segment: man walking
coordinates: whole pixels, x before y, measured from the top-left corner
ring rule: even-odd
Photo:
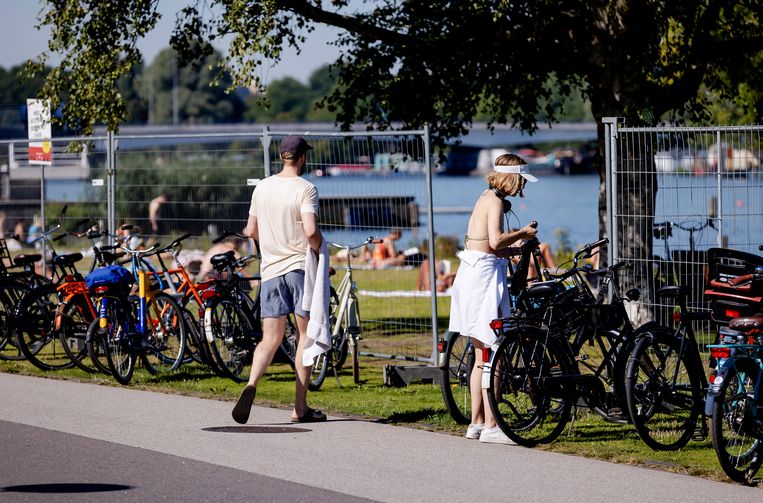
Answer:
[[[280,142],[280,156],[283,163],[283,171],[259,182],[253,192],[245,234],[259,241],[261,254],[261,275],[260,298],[263,339],[255,348],[249,380],[231,414],[235,421],[243,425],[248,421],[258,382],[272,361],[284,334],[287,315],[294,312],[299,336],[295,361],[296,376],[295,401],[292,417],[292,422],[317,422],[326,420],[326,415],[307,406],[308,385],[312,367],[302,365],[302,355],[306,343],[309,314],[302,306],[304,291],[305,262],[308,244],[313,253],[318,253],[323,239],[317,225],[318,196],[316,187],[301,177],[305,170],[307,151],[313,148],[301,136],[288,136]]]

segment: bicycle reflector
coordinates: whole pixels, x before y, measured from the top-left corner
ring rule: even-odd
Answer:
[[[95,293],[98,294],[104,294],[108,292],[109,288],[109,286],[107,285],[101,285],[103,286],[99,286],[95,287]]]
[[[720,347],[722,348],[712,348],[710,349],[711,357],[718,359],[723,358],[729,358],[731,355],[731,348],[726,348]]]
[[[741,314],[739,310],[733,309],[725,309],[725,314],[727,318],[735,318],[740,317]]]
[[[503,320],[499,319],[495,319],[490,322],[490,328],[494,330],[501,330],[503,327]]]

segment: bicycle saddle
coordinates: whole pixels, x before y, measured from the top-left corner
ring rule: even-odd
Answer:
[[[683,285],[678,286],[667,286],[659,288],[656,293],[658,297],[669,298],[676,298],[685,297],[689,295],[690,291],[689,287]]]
[[[41,260],[42,256],[39,254],[21,254],[14,257],[13,261],[15,265],[19,266],[23,266],[25,267],[33,264]]]
[[[224,253],[217,254],[211,257],[210,262],[212,266],[216,268],[227,265],[235,260],[235,253],[232,249]]]
[[[77,262],[83,259],[83,255],[80,253],[73,253],[71,254],[60,255],[53,258],[53,263],[58,266],[67,267],[71,266]]]
[[[537,299],[545,299],[553,297],[565,289],[561,284],[553,281],[548,282],[544,282],[533,284],[527,288],[527,295]]]
[[[729,328],[735,330],[742,332],[751,332],[763,328],[763,314],[759,313],[750,317],[741,317],[733,319],[729,323]]]

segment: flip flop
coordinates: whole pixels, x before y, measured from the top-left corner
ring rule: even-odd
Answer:
[[[250,415],[252,405],[256,395],[256,387],[249,385],[247,385],[242,392],[232,412],[232,416],[235,421],[240,424],[246,424]]]
[[[292,417],[290,422],[297,423],[310,423],[323,422],[327,421],[327,416],[320,411],[309,408],[303,415],[296,418]]]

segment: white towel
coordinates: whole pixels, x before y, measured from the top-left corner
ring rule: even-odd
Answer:
[[[331,349],[331,338],[329,308],[330,285],[329,280],[329,259],[327,246],[324,239],[317,258],[308,244],[305,266],[304,292],[302,302],[302,308],[310,312],[310,317],[307,328],[307,340],[303,350],[302,362],[303,366],[311,366],[316,358]]]
[[[461,261],[452,289],[449,330],[466,336],[475,337],[487,345],[493,345],[497,338],[489,325],[493,319],[510,314],[509,294],[506,290],[507,280],[507,261],[492,254],[469,250],[463,250],[458,255]]]

